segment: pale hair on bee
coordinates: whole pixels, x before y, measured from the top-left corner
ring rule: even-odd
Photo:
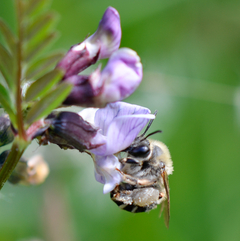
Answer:
[[[127,155],[124,158],[118,157],[122,165],[121,170],[117,170],[122,174],[123,181],[118,185],[115,188],[110,195],[112,200],[122,209],[134,213],[143,212],[147,212],[155,208],[160,204],[162,205],[160,215],[164,209],[166,226],[169,227],[170,211],[170,198],[168,177],[173,171],[173,164],[168,147],[163,142],[148,139],[148,137],[162,131],[156,131],[145,136],[153,121],[151,120],[143,134],[137,137],[130,146],[123,151]]]

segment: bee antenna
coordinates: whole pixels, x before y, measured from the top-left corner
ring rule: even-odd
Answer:
[[[152,124],[154,120],[155,119],[151,119],[148,124],[144,132],[141,136],[141,137],[145,137],[144,136],[147,132]],[[156,118],[157,113],[157,109],[154,113],[154,114]]]
[[[158,130],[156,131],[155,131],[147,135],[144,139],[147,139],[148,137],[158,133],[162,133],[162,130]]]

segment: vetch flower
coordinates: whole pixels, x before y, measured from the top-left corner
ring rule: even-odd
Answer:
[[[40,143],[44,145],[45,144],[52,143],[57,144],[60,148],[67,149],[76,149],[82,152],[93,149],[105,144],[105,137],[99,133],[99,130],[88,122],[84,120],[79,114],[72,112],[65,111],[61,112],[54,111],[56,112],[51,113],[48,117],[44,119],[45,126],[38,131],[33,138],[39,137]]]
[[[65,78],[79,73],[85,69],[89,66],[95,63],[98,59],[102,59],[107,58],[114,52],[118,49],[120,45],[121,35],[121,30],[119,12],[118,14],[117,10],[111,7],[108,7],[103,16],[99,24],[98,28],[96,32],[81,43],[73,46],[71,48],[62,60],[58,63],[57,67],[65,71]]]
[[[149,119],[154,119],[155,115],[151,114],[149,109],[143,107],[122,102],[117,102],[109,104],[104,108],[98,109],[88,108],[79,113],[83,118],[87,117],[93,120],[94,115],[94,121],[93,125],[99,128],[99,133],[106,137],[106,143],[96,148],[89,150],[95,155],[93,155],[95,167],[95,174],[96,180],[104,184],[104,188],[103,192],[105,193],[109,192],[114,189],[117,184],[122,180],[121,175],[116,169],[120,169],[120,164],[115,154],[127,148],[134,140],[147,123]]]
[[[139,57],[136,52],[130,49],[126,48],[122,48],[112,54],[106,66],[101,73],[99,68],[89,76],[74,75],[69,77],[64,80],[65,81],[73,84],[74,86],[70,94],[62,104],[69,105],[91,106],[98,107],[104,107],[108,103],[117,101],[122,100],[132,94],[136,89],[139,85],[142,79],[142,65]]]
[[[64,76],[62,81],[70,83],[73,85],[72,91],[62,104],[68,106],[73,105],[87,107],[104,107],[109,103],[122,100],[132,94],[139,85],[142,79],[142,65],[139,57],[136,52],[128,48],[124,48],[118,49],[120,44],[121,36],[120,18],[117,10],[111,7],[108,7],[103,16],[96,32],[81,43],[72,47],[63,59],[58,63],[56,67],[64,71]],[[110,58],[104,69],[101,71],[99,66],[91,75],[79,75],[79,73],[102,58]]]

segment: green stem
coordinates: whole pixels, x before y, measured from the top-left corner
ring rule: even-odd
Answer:
[[[9,154],[2,167],[0,171],[0,190],[1,190],[5,183],[9,178],[11,174],[16,166],[23,153],[27,147],[28,146],[28,142],[23,141],[16,137],[12,145],[12,147]]]
[[[23,118],[22,111],[22,92],[21,88],[22,68],[22,10],[23,12],[22,7],[21,0],[16,0],[17,16],[18,30],[18,34],[17,53],[17,83],[16,81],[17,86],[16,99],[17,119],[17,122],[18,134],[20,138],[26,140],[26,134],[24,128]]]
[[[26,133],[24,127],[23,115],[22,110],[22,91],[21,87],[22,73],[22,62],[23,30],[22,26],[23,12],[23,5],[22,0],[16,0],[17,19],[18,29],[17,55],[17,64],[16,87],[16,91],[15,102],[17,113],[16,118],[17,116],[17,127],[18,135],[16,136],[9,154],[2,167],[0,170],[0,191],[5,183],[9,178],[11,174],[16,166],[23,153],[29,144],[27,140]]]

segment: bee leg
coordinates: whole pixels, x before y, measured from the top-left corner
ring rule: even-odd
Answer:
[[[131,185],[142,186],[147,186],[155,184],[158,181],[152,181],[145,179],[141,179],[133,177],[130,175],[124,173],[120,170],[117,168],[115,169],[119,172],[120,172],[123,178],[123,181]]]
[[[124,158],[120,160],[119,160],[122,165],[123,163],[123,165],[127,163],[129,164],[133,164],[140,165],[139,161],[131,158]]]

